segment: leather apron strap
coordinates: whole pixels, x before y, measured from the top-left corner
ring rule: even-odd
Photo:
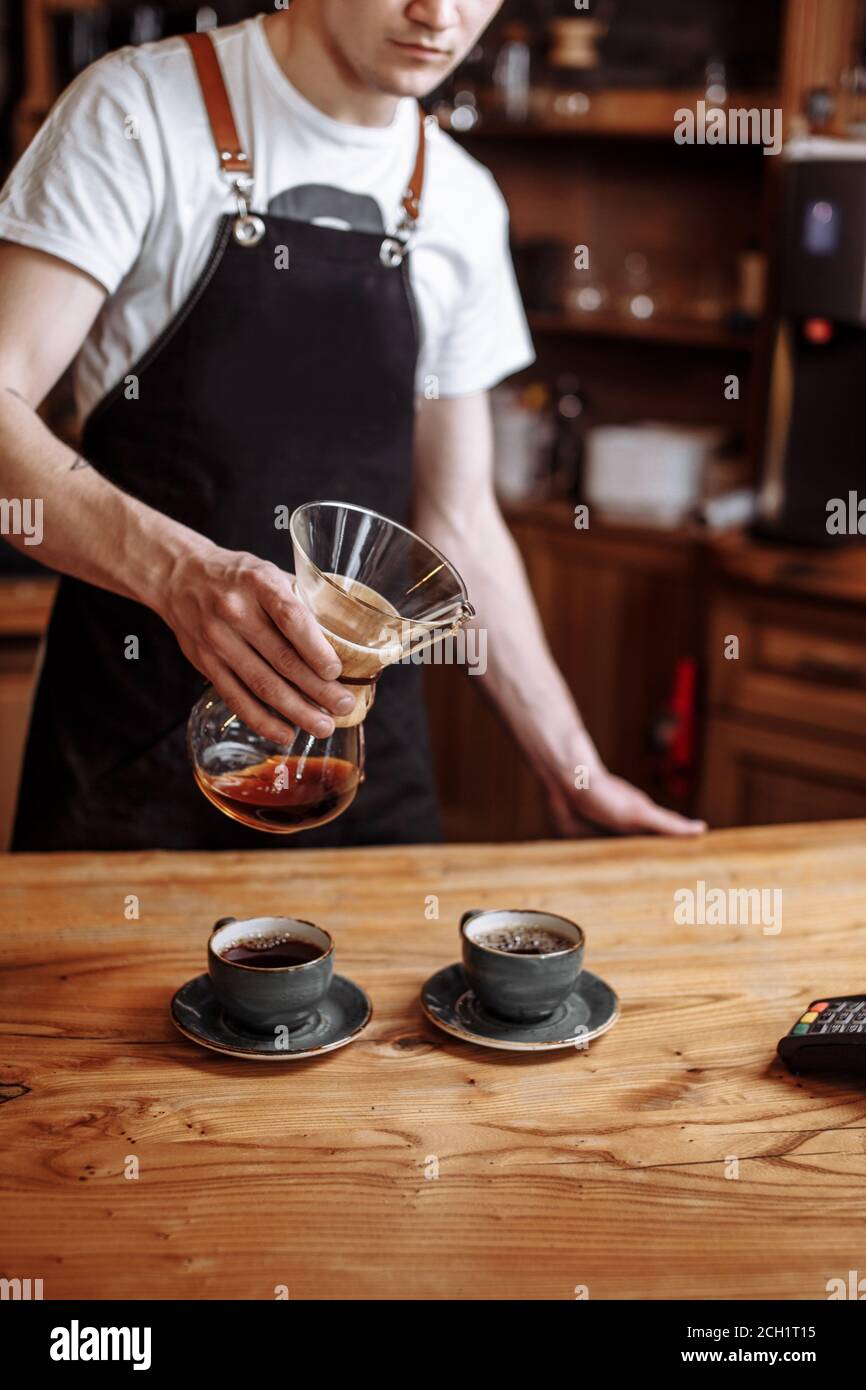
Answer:
[[[247,152],[243,150],[238,134],[230,100],[215,47],[209,33],[205,31],[183,36],[191,51],[216,147],[219,155],[220,169],[227,173],[253,172]]]
[[[240,140],[229,96],[216,49],[209,31],[183,35],[193,57],[222,172],[231,176],[234,190],[247,193],[251,190],[253,171],[252,163]],[[426,137],[426,115],[419,102],[418,107],[419,131],[415,164],[402,200],[402,216],[399,231],[407,236],[413,232],[419,219],[425,171]],[[247,202],[240,211],[242,217],[248,213]]]

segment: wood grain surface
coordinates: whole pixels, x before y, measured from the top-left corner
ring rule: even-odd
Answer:
[[[0,1135],[3,1203],[0,1276],[43,1278],[45,1298],[270,1299],[285,1285],[291,1298],[572,1298],[582,1285],[592,1298],[826,1298],[826,1280],[866,1271],[866,1085],[855,1080],[794,1078],[775,1059],[775,1043],[812,998],[866,990],[866,823],[722,831],[693,844],[651,840],[236,854],[21,855],[2,859]],[[337,937],[337,967],[371,992],[375,1017],[359,1042],[319,1060],[267,1067],[203,1052],[173,1032],[167,1011],[174,988],[204,968],[206,937],[214,918],[282,912],[316,920]],[[588,932],[587,965],[616,987],[623,1007],[619,1024],[587,1050],[528,1056],[482,1050],[438,1033],[421,1015],[417,991],[428,974],[458,957],[457,921],[468,906],[543,906],[578,919]],[[702,879],[711,887],[779,887],[783,894],[783,930],[766,936],[760,926],[676,926],[673,893]],[[126,920],[125,899],[139,897],[140,919]],[[427,896],[438,895],[439,920],[425,918]],[[123,1176],[134,1154],[140,1176]]]

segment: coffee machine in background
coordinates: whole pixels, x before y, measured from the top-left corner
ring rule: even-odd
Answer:
[[[814,545],[866,539],[866,214],[866,143],[811,137],[789,143],[784,153],[780,264],[775,315],[769,403],[758,531],[762,537]],[[848,522],[841,532],[835,503],[844,505]],[[862,534],[858,533],[858,499],[863,501]],[[831,513],[836,519],[828,529]]]

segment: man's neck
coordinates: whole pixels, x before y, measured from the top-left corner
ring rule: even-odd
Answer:
[[[316,24],[316,6],[272,13],[264,19],[266,37],[280,67],[294,87],[308,101],[329,117],[352,124],[371,126],[388,126],[393,119],[398,101],[396,96],[374,90],[353,72]]]

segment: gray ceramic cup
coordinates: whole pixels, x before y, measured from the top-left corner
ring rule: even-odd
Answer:
[[[215,924],[208,942],[208,970],[214,991],[225,1012],[255,1032],[270,1033],[281,1026],[296,1030],[309,1019],[328,992],[334,972],[334,944],[328,932],[306,921],[284,917],[261,917],[241,920],[226,917]],[[290,934],[320,947],[323,955],[303,964],[273,968],[250,965],[226,960],[221,953],[231,946],[257,936],[270,937]]]
[[[517,1023],[532,1023],[548,1018],[573,990],[582,969],[585,939],[582,929],[572,921],[548,912],[522,909],[470,910],[462,916],[460,927],[464,968],[477,998],[488,1012]],[[494,948],[484,943],[486,938],[502,929],[521,927],[547,928],[568,940],[564,950],[538,955],[521,954]]]

